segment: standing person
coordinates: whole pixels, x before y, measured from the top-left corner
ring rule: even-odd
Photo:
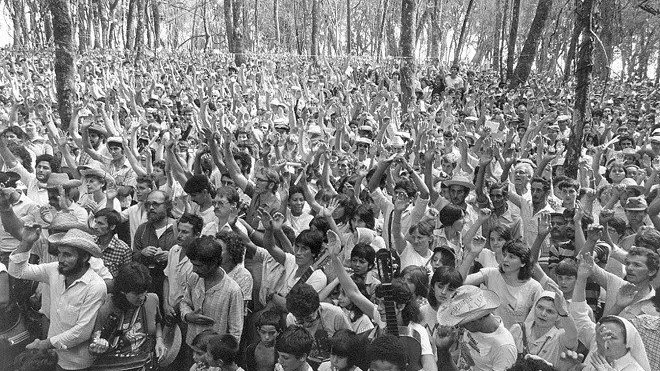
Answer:
[[[497,294],[493,291],[481,289],[475,286],[464,286],[458,288],[449,303],[438,311],[437,318],[438,325],[442,326],[435,339],[438,350],[438,366],[445,370],[456,370],[468,368],[475,371],[504,371],[515,363],[517,355],[517,350],[514,339],[500,318],[493,314],[501,302]],[[460,335],[460,356],[457,365],[450,353],[450,349]],[[465,330],[461,335],[455,330],[460,327]]]
[[[145,205],[146,200],[151,192],[156,189],[154,182],[149,176],[139,176],[136,181],[135,194],[136,203],[121,211],[122,222],[128,220],[131,240],[131,243],[135,235],[138,227],[142,224],[148,222],[148,216],[147,218],[148,211]],[[114,192],[112,193],[107,193],[108,197],[115,196]],[[112,204],[109,199],[107,204]]]
[[[209,236],[203,236],[193,241],[189,247],[187,255],[193,266],[193,271],[196,275],[191,276],[185,284],[184,296],[180,306],[182,320],[188,324],[188,332],[186,338],[186,343],[191,344],[192,339],[203,330],[211,328],[219,333],[228,333],[240,340],[244,322],[243,299],[241,290],[237,283],[229,277],[222,268],[222,252],[224,242],[218,241]]]
[[[15,216],[25,222],[30,219],[39,212],[38,206],[29,198],[16,189],[16,183],[20,178],[19,174],[12,172],[4,172],[0,174],[0,184],[2,184],[2,192],[8,193],[10,206]],[[0,262],[7,266],[9,262],[9,255],[20,245],[20,240],[16,238],[8,231],[3,226],[0,222]]]
[[[116,277],[120,269],[132,261],[132,251],[127,244],[118,238],[116,231],[120,221],[120,214],[115,210],[106,208],[98,211],[94,214],[94,220],[93,233],[96,237],[103,256],[102,256],[104,264],[109,270],[113,277]]]
[[[275,343],[278,335],[282,333],[283,328],[280,313],[274,310],[268,310],[260,313],[256,319],[255,324],[259,337],[259,341],[251,344],[246,347],[243,357],[244,364],[246,369],[252,371],[270,371],[274,369],[278,359],[278,354],[275,348]]]
[[[222,255],[222,267],[230,278],[231,278],[240,286],[243,296],[245,307],[245,313],[247,316],[247,309],[252,297],[253,283],[253,279],[251,274],[243,264],[246,248],[244,244],[237,233],[230,231],[221,231],[216,234],[216,238],[223,242]]]
[[[202,235],[214,235],[217,231],[217,218],[214,211],[213,199],[217,194],[207,177],[202,174],[198,175],[194,175],[184,184],[184,191],[189,195],[191,200],[196,205],[192,205],[190,212],[201,217],[204,223],[204,227],[202,231]]]
[[[48,337],[44,340],[37,339],[27,346],[28,349],[55,349],[59,358],[58,367],[64,370],[80,370],[88,368],[94,361],[87,348],[92,333],[97,314],[106,297],[106,286],[103,280],[94,270],[90,269],[89,261],[91,257],[101,257],[101,251],[91,235],[77,229],[71,229],[62,235],[57,235],[49,237],[49,243],[57,243],[58,251],[58,262],[35,265],[28,263],[29,252],[33,244],[40,238],[40,228],[24,228],[22,242],[10,257],[9,273],[15,277],[40,281],[49,284],[50,300],[50,325],[48,331]]]
[[[96,211],[107,207],[117,210],[119,213],[121,210],[121,205],[119,201],[113,197],[108,197],[107,193],[116,193],[115,187],[116,183],[110,174],[103,169],[98,163],[93,162],[88,166],[79,166],[79,171],[83,177],[86,188],[86,193],[81,196],[79,200],[79,204],[88,210],[91,218]]]
[[[152,292],[155,292],[161,300],[163,299],[162,290],[164,278],[163,272],[167,262],[168,256],[168,252],[176,242],[176,237],[173,226],[173,221],[167,216],[170,214],[172,207],[171,199],[162,191],[152,191],[149,195],[145,204],[148,220],[147,222],[139,226],[133,239],[133,259],[148,267],[153,281]]]

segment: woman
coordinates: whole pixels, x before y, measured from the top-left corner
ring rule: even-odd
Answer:
[[[434,232],[434,246],[447,246],[451,248],[459,259],[462,255],[463,245],[463,239],[461,233],[464,223],[465,212],[459,207],[452,204],[448,204],[439,211],[436,228]]]
[[[397,199],[395,203],[391,218],[392,220],[392,240],[401,260],[401,269],[405,269],[408,266],[414,265],[423,267],[431,258],[433,254],[432,249],[434,221],[429,218],[424,218],[416,224],[411,226],[405,239],[401,229],[401,222],[403,211],[406,210],[409,204],[406,200]]]
[[[483,284],[490,290],[496,292],[502,301],[495,313],[501,317],[505,327],[509,328],[514,324],[525,320],[540,296],[543,290],[539,282],[531,278],[532,268],[530,250],[522,241],[509,241],[502,247],[502,264],[497,268],[482,268],[479,272],[468,275],[463,284],[479,286]],[[485,240],[479,242],[473,241],[470,249],[466,254],[459,270],[464,277],[472,264],[483,248]]]
[[[437,269],[434,273],[431,279],[430,288],[428,295],[428,302],[420,307],[420,311],[422,315],[422,324],[427,331],[430,338],[435,338],[438,325],[437,322],[437,312],[439,308],[449,301],[455,292],[462,284],[462,278],[459,272],[455,268],[445,266]],[[434,346],[434,355],[437,351]]]
[[[114,181],[108,173],[96,165],[95,167],[84,167],[79,170],[85,181],[87,192],[81,196],[78,203],[88,211],[90,215],[90,221],[93,220],[93,216],[96,211],[108,207],[112,208],[121,213],[121,204],[117,197],[113,197],[112,201],[112,205],[108,205],[108,197],[105,192],[114,185]]]
[[[429,291],[429,276],[427,270],[424,268],[419,266],[409,265],[401,271],[401,276],[411,292],[414,294],[414,298],[420,307],[427,304],[427,298]]]
[[[553,364],[557,364],[562,351],[578,349],[577,330],[572,317],[568,315],[568,308],[567,303],[560,289],[554,282],[550,282],[551,291],[545,291],[541,294],[527,320],[513,325],[509,330],[515,340],[519,355],[525,356],[529,354],[538,356]]]
[[[96,321],[93,334],[93,340],[89,347],[89,351],[98,356],[91,368],[93,370],[147,370],[154,366],[166,353],[166,348],[163,342],[160,319],[158,295],[146,292],[151,286],[151,279],[148,269],[140,263],[132,262],[122,267],[115,279],[115,287],[114,292],[106,301],[99,311]]]

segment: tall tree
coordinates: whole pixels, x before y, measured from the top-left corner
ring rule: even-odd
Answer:
[[[531,24],[530,29],[519,58],[514,72],[510,81],[509,88],[514,88],[521,84],[524,84],[529,76],[531,69],[545,25],[547,19],[552,9],[553,0],[539,0],[536,10],[534,18]]]
[[[432,60],[437,62],[439,59],[439,50],[438,45],[440,41],[442,32],[441,25],[443,6],[442,0],[433,0],[433,9],[431,15],[431,25],[429,30],[430,34],[429,39],[429,48],[428,57]]]
[[[244,39],[245,34],[246,22],[244,8],[244,0],[232,0],[233,20],[233,46],[235,55],[234,59],[236,66],[240,66],[246,63]]]
[[[67,129],[70,125],[72,108],[72,97],[74,90],[75,83],[74,76],[74,57],[72,29],[72,24],[68,0],[50,0],[49,4],[52,20],[55,49],[55,63],[54,67],[56,82],[56,92],[58,104],[58,111],[63,129]]]
[[[520,7],[520,0],[513,0],[512,7],[512,14],[508,45],[507,58],[507,62],[506,81],[510,81],[512,77],[514,69],[515,53],[515,49],[518,30]]]
[[[125,48],[132,51],[135,41],[135,35],[133,27],[133,23],[137,5],[137,0],[129,0],[128,12],[126,18],[126,31]]]
[[[347,25],[346,28],[346,51],[349,56],[352,50],[351,28],[351,2],[350,0],[346,0],[346,9],[347,7],[346,20]]]
[[[501,53],[501,41],[500,37],[501,33],[503,13],[502,6],[502,0],[496,0],[495,6],[496,8],[495,30],[494,34],[492,50],[493,58],[492,67],[497,71],[499,71],[501,63],[500,59]]]
[[[230,53],[234,53],[234,37],[233,39],[234,31],[234,25],[233,8],[232,10],[233,4],[232,0],[224,0],[224,13],[225,27],[228,49]]]
[[[583,136],[584,123],[587,118],[587,109],[591,79],[591,75],[593,60],[593,33],[591,20],[594,0],[579,0],[577,20],[580,24],[581,36],[582,40],[578,54],[576,73],[575,100],[573,114],[573,126],[567,149],[565,164],[565,171],[567,176],[572,178],[577,179],[578,173],[579,159],[581,155]]]
[[[454,64],[458,64],[460,61],[461,52],[465,41],[467,26],[469,18],[474,2],[474,0],[469,0],[462,26],[454,57]]]
[[[318,41],[319,37],[319,11],[320,13],[319,7],[318,0],[312,0],[312,16],[311,23],[312,21],[311,29],[310,56],[316,61],[319,49]]]
[[[273,0],[273,14],[275,34],[275,40],[276,44],[275,47],[276,51],[279,48],[280,44],[280,30],[279,13],[278,0]]]
[[[147,0],[137,0],[137,21],[135,37],[135,41],[136,59],[141,58],[144,50],[145,23],[146,3]]]
[[[600,26],[600,33],[599,37],[603,47],[595,47],[594,70],[594,75],[603,80],[605,80],[609,75],[610,69],[614,48],[614,29],[616,25],[616,5],[615,0],[601,0],[599,6],[601,19],[598,25]]]
[[[414,61],[414,40],[415,26],[414,22],[415,6],[415,0],[402,0],[401,17],[401,26],[400,47],[402,60],[401,65],[401,102],[402,106],[401,111],[402,115],[407,114],[409,105],[412,104],[414,96],[413,87],[413,80],[415,64]]]
[[[152,14],[154,30],[154,50],[160,48],[163,44],[161,30],[161,17],[160,4],[160,0],[151,0],[152,9]]]

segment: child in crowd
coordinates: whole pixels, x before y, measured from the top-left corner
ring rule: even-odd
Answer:
[[[234,336],[227,334],[223,335],[218,335],[210,337],[207,344],[205,358],[206,362],[211,366],[211,370],[226,371],[245,371],[236,363],[239,352],[239,346],[238,342]]]
[[[278,363],[275,368],[276,371],[311,371],[313,370],[307,361],[307,357],[311,351],[314,341],[312,335],[303,327],[295,325],[291,325],[278,337],[275,344],[275,348],[278,353]]]
[[[273,310],[262,312],[255,324],[260,340],[259,342],[248,345],[244,353],[244,366],[246,370],[257,371],[273,370],[277,361],[277,353],[275,349],[275,343],[278,336],[282,331],[281,318],[279,313]]]
[[[318,371],[362,371],[356,364],[359,356],[363,353],[361,347],[361,343],[356,333],[350,330],[339,330],[334,334],[330,340],[331,347],[330,356],[330,360],[323,363],[319,366]]]
[[[209,365],[206,360],[206,354],[209,340],[214,336],[219,335],[214,331],[207,330],[200,333],[194,338],[192,342],[191,347],[193,351],[193,361],[194,363],[190,369],[190,371],[204,371],[209,370]]]

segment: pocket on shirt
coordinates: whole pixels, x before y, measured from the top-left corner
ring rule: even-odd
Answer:
[[[59,317],[62,323],[66,327],[72,327],[77,324],[78,320],[78,315],[80,308],[74,306],[68,305],[57,309]]]

